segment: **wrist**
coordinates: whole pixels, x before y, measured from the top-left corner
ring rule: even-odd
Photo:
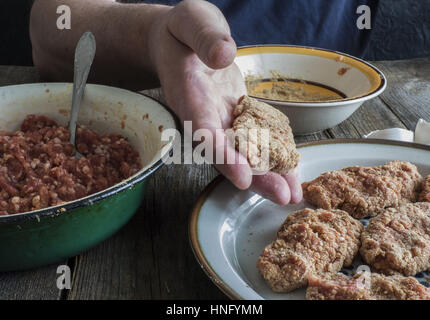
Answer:
[[[152,18],[149,28],[147,30],[145,46],[144,49],[147,54],[148,62],[151,66],[153,72],[158,76],[160,72],[159,63],[160,57],[164,48],[163,42],[166,40],[166,32],[168,32],[167,25],[170,16],[172,12],[173,7],[165,6],[160,6],[155,14]]]
[[[171,8],[170,6],[147,4],[136,4],[116,3],[112,8],[116,17],[120,10],[122,19],[113,27],[117,28],[116,32],[111,34],[119,34],[118,39],[111,39],[113,54],[118,58],[121,65],[127,65],[133,68],[137,73],[144,74],[146,78],[152,78],[152,82],[157,80],[157,71],[152,58],[152,51],[154,47],[152,38],[153,38],[154,27],[163,19],[165,15]]]

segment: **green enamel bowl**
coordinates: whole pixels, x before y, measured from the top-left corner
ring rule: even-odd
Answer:
[[[120,229],[133,215],[140,205],[144,195],[147,179],[159,168],[163,165],[163,158],[168,156],[177,135],[175,118],[163,105],[146,96],[117,88],[88,84],[86,89],[78,121],[100,133],[119,133],[128,138],[130,142],[139,153],[143,163],[143,169],[133,176],[122,182],[96,194],[63,205],[30,212],[0,217],[0,271],[23,270],[57,262],[78,254],[103,241]],[[52,118],[62,125],[67,125],[71,103],[72,85],[65,83],[34,84],[0,87],[0,130],[14,131],[18,129],[27,114],[42,114]],[[171,129],[169,142],[162,139],[163,129]]]

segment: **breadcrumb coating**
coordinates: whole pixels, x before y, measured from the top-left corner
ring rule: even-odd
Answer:
[[[419,272],[424,271],[430,268],[430,203],[426,202],[420,202],[406,204],[396,208],[392,208],[388,209],[375,218],[370,219],[369,224],[361,237],[362,245],[360,252],[363,259],[375,269],[385,274],[391,274],[400,273],[406,276],[413,276]]]
[[[305,209],[289,215],[277,233],[277,239],[266,247],[257,262],[257,267],[264,278],[275,292],[288,292],[306,285],[308,275],[323,273],[336,273],[344,266],[350,265],[360,246],[360,236],[363,229],[362,223],[354,219],[346,212],[339,210]]]
[[[306,294],[306,298],[310,300],[430,300],[430,289],[422,285],[414,277],[405,277],[400,275],[386,276],[375,273],[368,274],[367,279],[365,274],[357,274],[351,278],[343,274],[338,273],[324,278],[313,276],[309,276],[308,281],[309,285]]]
[[[421,190],[418,201],[423,202],[430,202],[430,175],[424,179],[424,180],[421,187]]]
[[[239,101],[234,111],[234,116],[233,129],[235,133],[235,142],[237,150],[247,157],[249,163],[252,168],[259,171],[272,171],[281,174],[286,174],[298,165],[300,155],[297,151],[288,117],[278,110],[267,104],[244,95]],[[263,148],[268,146],[268,153],[269,161],[265,162]],[[260,129],[269,129],[269,135],[265,136],[262,134]],[[247,142],[244,149],[242,142]]]
[[[405,203],[416,201],[422,178],[415,165],[408,162],[400,161],[392,161],[381,166],[371,167],[366,167],[356,166],[345,168],[341,170],[326,172],[311,182],[306,182],[302,184],[304,198],[310,203],[320,208],[328,209],[340,209],[349,212],[354,218],[361,219],[370,216],[376,216],[387,208],[392,207],[397,207]]]

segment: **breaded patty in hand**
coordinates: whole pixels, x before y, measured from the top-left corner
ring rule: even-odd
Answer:
[[[366,263],[370,264],[374,269],[386,274],[391,274],[400,273],[406,276],[412,276],[422,271],[430,269],[430,203],[426,202],[404,204],[397,208],[390,208],[376,217],[371,219],[367,227],[361,237],[362,245],[360,249],[360,253]]]
[[[424,179],[424,180],[421,187],[421,190],[418,201],[423,202],[430,202],[430,175]]]
[[[386,276],[375,273],[368,274],[367,279],[365,274],[357,274],[353,277],[349,277],[343,274],[339,273],[334,275],[323,277],[310,276],[308,279],[308,288],[306,292],[306,298],[310,300],[430,300],[430,289],[422,285],[414,277],[405,277],[400,275]]]
[[[340,209],[349,212],[355,219],[361,219],[370,216],[375,216],[389,207],[397,207],[405,203],[416,201],[422,178],[415,165],[408,162],[397,161],[393,161],[377,167],[365,167],[355,166],[324,173],[313,181],[302,183],[303,195],[306,201],[320,208],[328,209]]]
[[[339,210],[328,210],[320,209],[316,210],[306,209],[290,214],[278,231],[276,240],[266,247],[257,262],[257,267],[264,278],[275,292],[288,292],[307,284],[307,276],[322,273],[336,273],[344,266],[350,265],[360,246],[360,236],[364,226],[346,212]]]
[[[247,158],[249,163],[252,168],[258,171],[272,171],[281,174],[286,174],[298,165],[300,155],[297,151],[289,121],[286,115],[269,105],[247,96],[244,96],[239,99],[238,104],[234,110],[234,115],[233,130],[235,134],[235,139],[236,149]],[[269,130],[269,135],[262,134],[261,128]],[[266,147],[268,158],[264,159],[264,147]]]

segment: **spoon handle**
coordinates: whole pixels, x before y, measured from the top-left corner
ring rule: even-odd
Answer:
[[[83,34],[78,43],[75,51],[74,64],[74,77],[72,101],[72,105],[69,125],[70,137],[70,143],[75,146],[76,138],[76,124],[78,119],[79,109],[84,92],[90,69],[95,55],[96,47],[95,37],[90,31]]]

